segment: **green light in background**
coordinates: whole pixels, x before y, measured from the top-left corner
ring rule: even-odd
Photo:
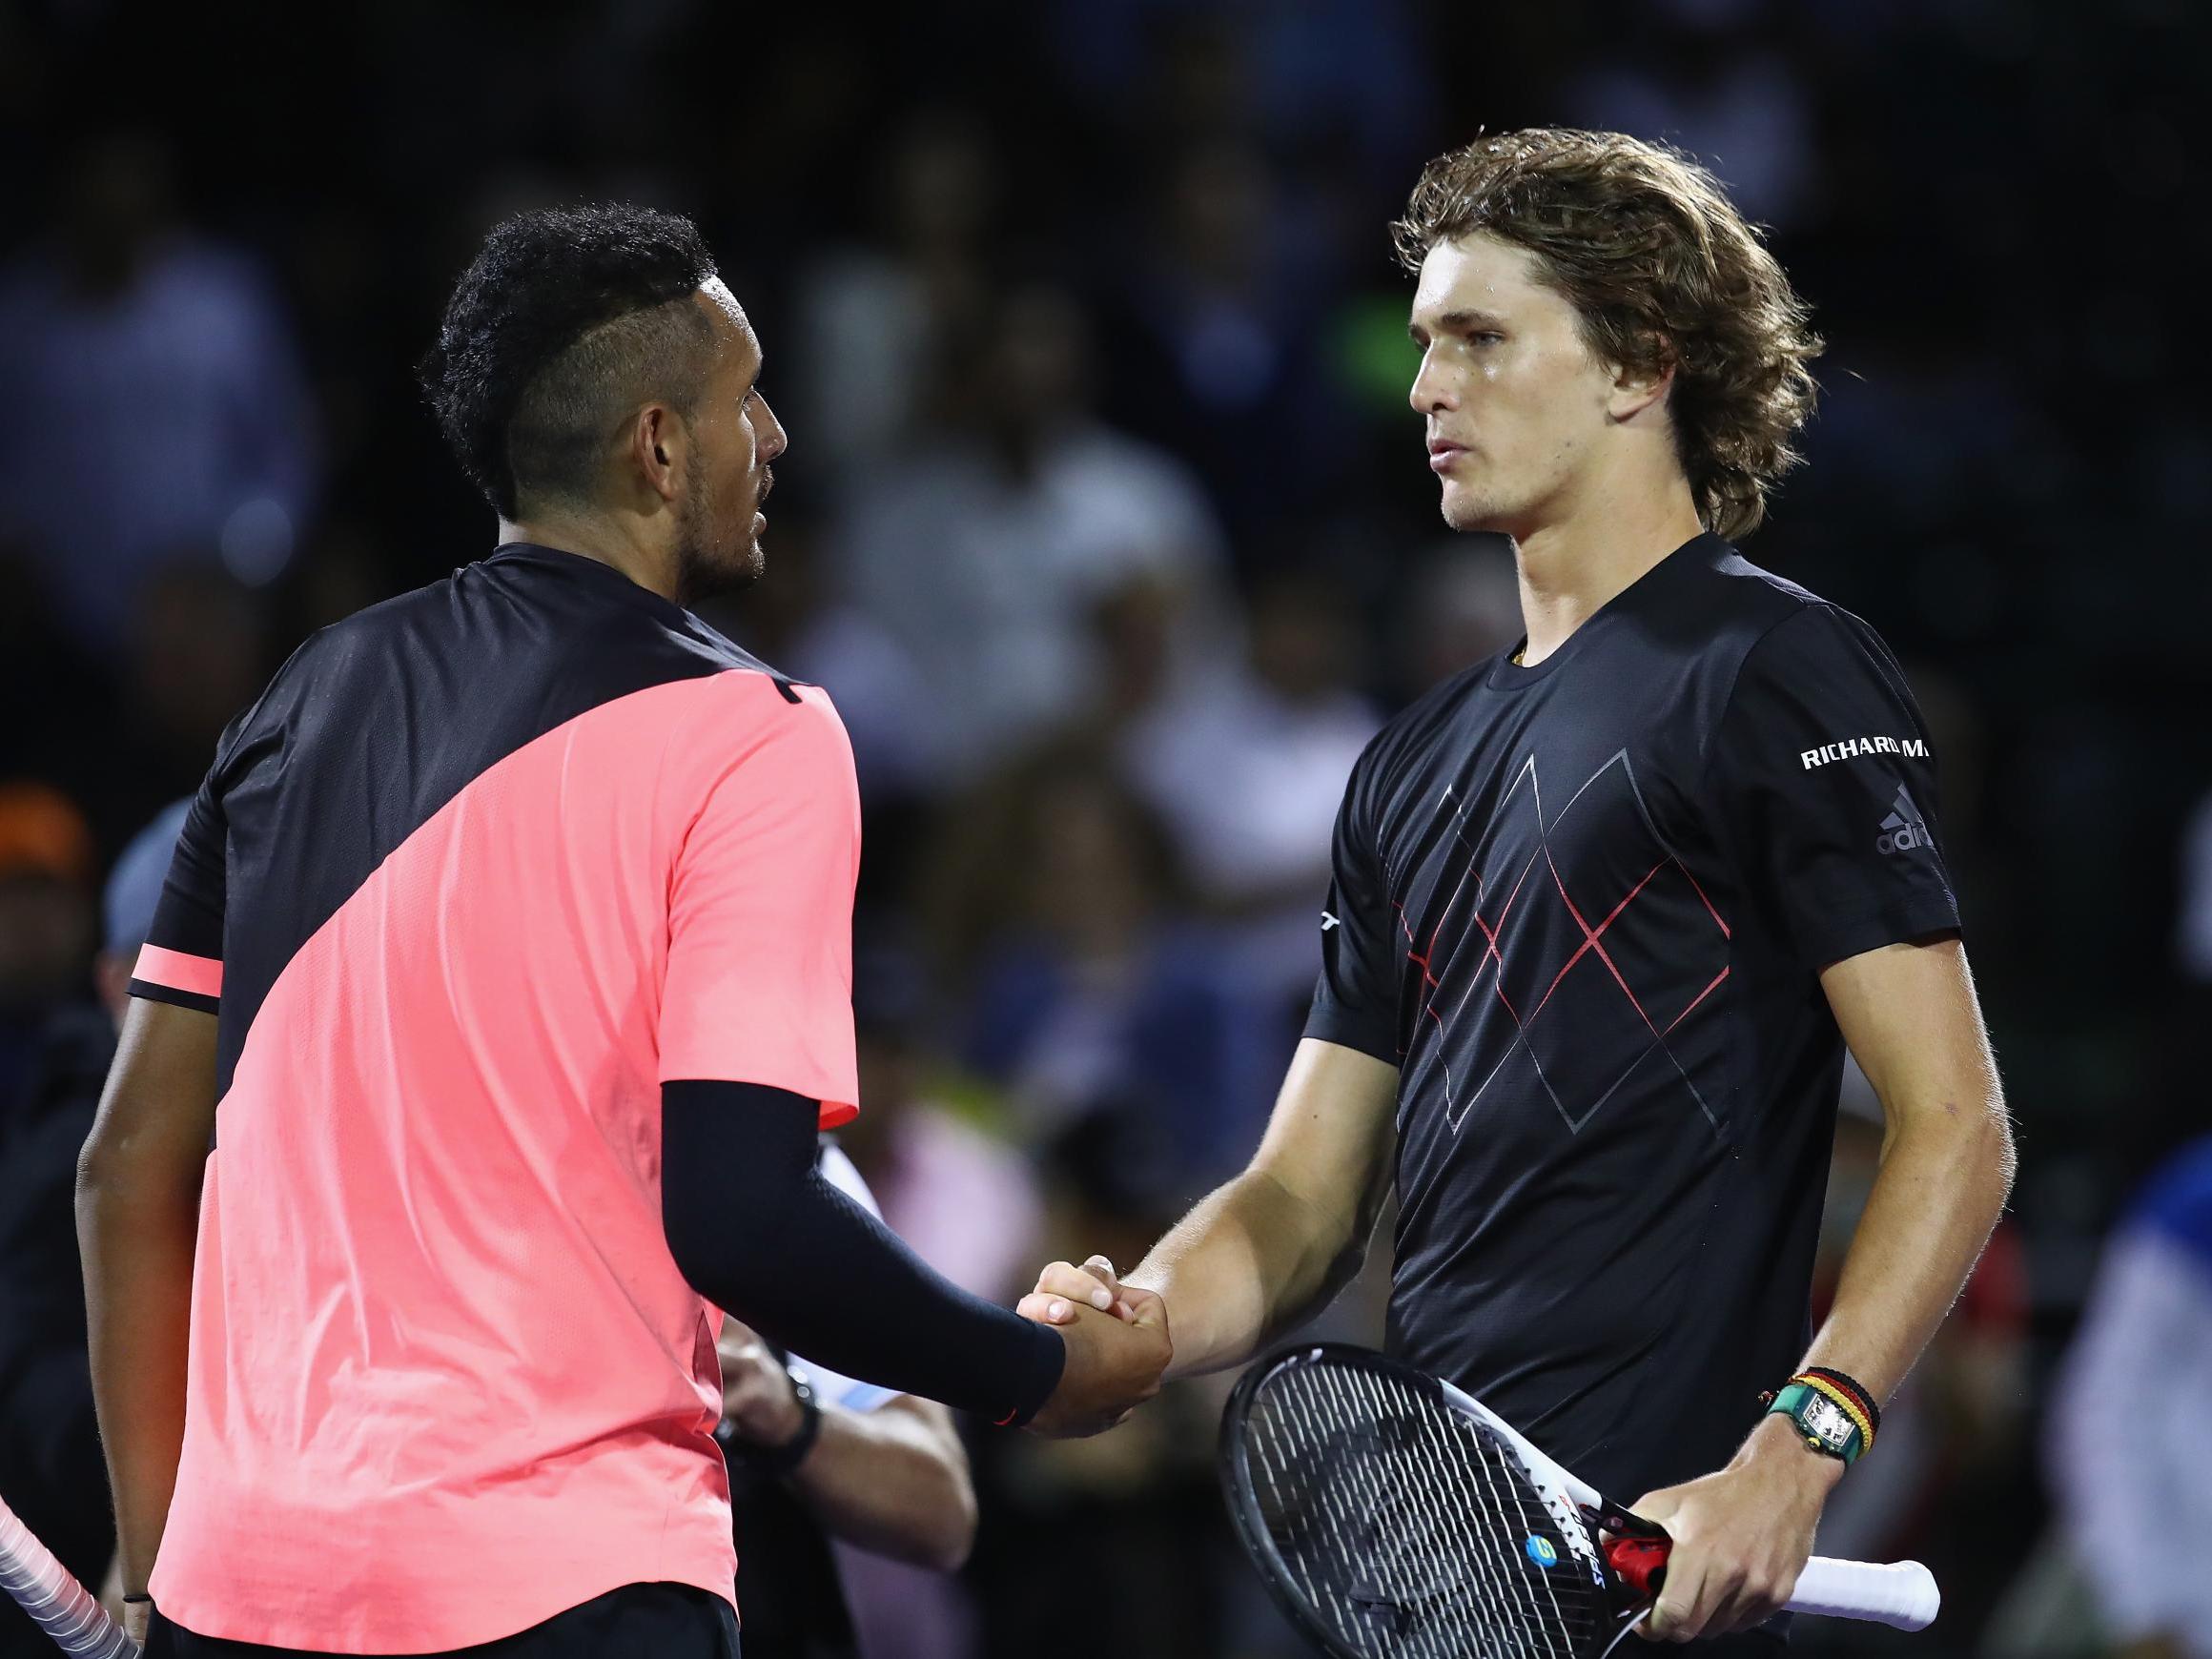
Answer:
[[[1420,364],[1420,353],[1406,333],[1407,296],[1379,293],[1352,298],[1337,311],[1328,329],[1328,358],[1332,376],[1363,413],[1378,416],[1404,412],[1411,383]]]

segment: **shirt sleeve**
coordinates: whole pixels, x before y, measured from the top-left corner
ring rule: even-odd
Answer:
[[[791,1361],[805,1369],[818,1403],[861,1413],[871,1412],[899,1396],[895,1390],[873,1383],[860,1382],[796,1354]],[[880,1221],[882,1211],[861,1173],[840,1147],[826,1139],[817,1163],[823,1178]]]
[[[1778,922],[1800,962],[1816,971],[1876,947],[1957,930],[1959,912],[1942,852],[1936,763],[1924,724],[1900,667],[1864,622],[1828,605],[1810,605],[1768,631],[1747,655],[1716,734],[1708,771],[1710,789],[1755,903]]]
[[[132,995],[214,1013],[218,1011],[222,980],[227,857],[227,826],[220,789],[218,763],[193,798],[182,824],[148,936],[135,961],[128,989]]]
[[[659,1080],[737,1081],[783,1090],[822,1102],[823,1128],[855,1116],[858,1095],[851,1004],[851,918],[860,844],[859,800],[850,742],[833,707],[818,688],[801,687],[798,703],[777,702],[712,787],[676,858],[669,888],[668,950],[659,1019]]]
[[[1332,845],[1332,873],[1326,908],[1321,919],[1322,967],[1303,1034],[1360,1051],[1396,1066],[1403,1058],[1399,1031],[1400,965],[1402,956],[1371,816],[1373,745],[1354,768],[1337,820]]]

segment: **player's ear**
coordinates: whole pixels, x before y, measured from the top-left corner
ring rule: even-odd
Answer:
[[[673,502],[680,487],[688,435],[680,417],[666,404],[649,403],[639,410],[631,426],[629,459],[645,484],[665,502]]]
[[[1670,388],[1675,374],[1676,358],[1669,341],[1654,335],[1646,343],[1646,347],[1635,363],[1609,365],[1613,382],[1608,399],[1608,415],[1616,421],[1628,421],[1660,401]]]

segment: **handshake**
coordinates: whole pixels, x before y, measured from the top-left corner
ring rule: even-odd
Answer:
[[[1016,1305],[1020,1316],[1057,1328],[1067,1347],[1061,1381],[1028,1426],[1048,1438],[1073,1438],[1094,1435],[1118,1424],[1138,1405],[1157,1394],[1173,1354],[1164,1301],[1152,1291],[1120,1284],[1109,1260],[1096,1255],[1079,1267],[1058,1260],[1043,1269],[1034,1290]]]

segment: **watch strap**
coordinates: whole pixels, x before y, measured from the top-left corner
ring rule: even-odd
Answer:
[[[746,1445],[744,1449],[748,1462],[764,1472],[779,1477],[791,1473],[801,1464],[811,1450],[821,1431],[822,1413],[809,1385],[800,1378],[792,1376],[793,1392],[801,1409],[801,1424],[789,1440],[777,1446]]]
[[[1872,1443],[1866,1421],[1854,1403],[1839,1397],[1843,1391],[1819,1387],[1818,1380],[1799,1376],[1776,1392],[1768,1410],[1788,1416],[1810,1449],[1842,1460],[1848,1465],[1854,1464]]]

